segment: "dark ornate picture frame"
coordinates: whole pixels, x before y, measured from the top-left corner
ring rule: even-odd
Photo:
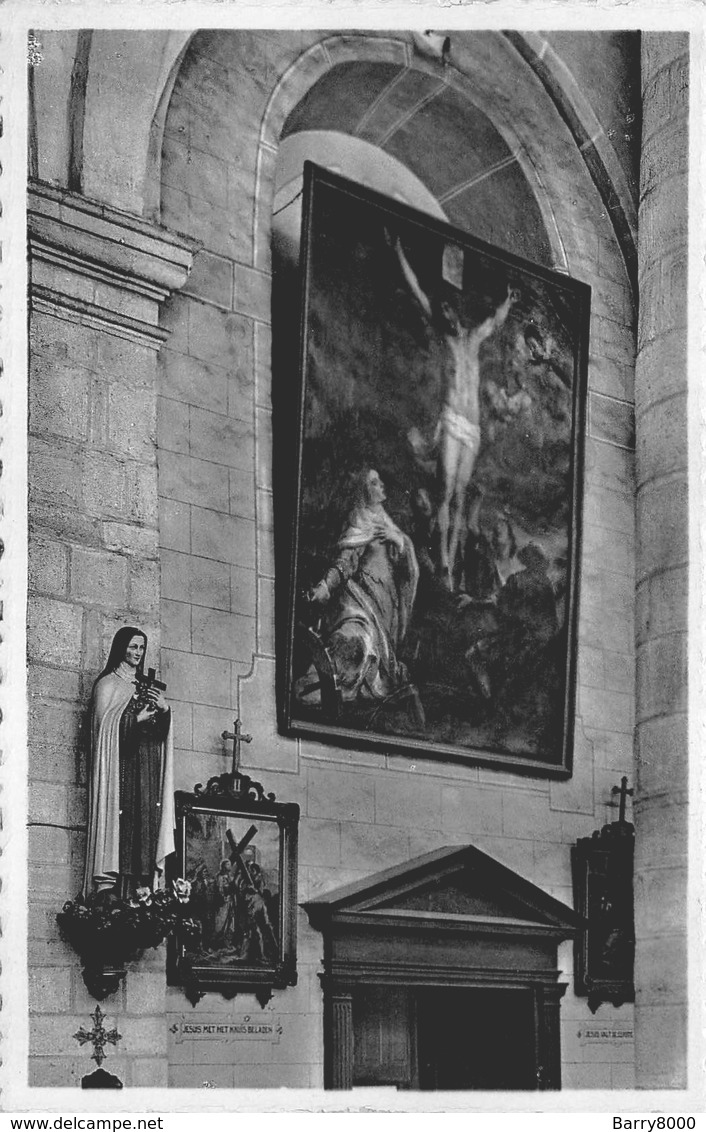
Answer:
[[[190,914],[202,923],[202,936],[196,950],[189,950],[177,937],[170,945],[168,971],[170,985],[182,986],[193,1005],[207,992],[218,992],[228,999],[239,993],[254,993],[263,1007],[276,989],[296,984],[297,853],[299,806],[294,803],[280,803],[246,775],[236,774],[211,779],[205,788],[197,785],[193,793],[176,792],[177,842],[175,871],[191,884]]]
[[[301,272],[303,293],[297,435],[279,495],[279,572],[290,579],[280,673],[280,721],[284,732],[344,746],[398,750],[406,755],[493,765],[525,773],[566,779],[572,770],[590,287],[484,243],[432,217],[307,163],[305,177]],[[477,363],[478,425],[454,409],[448,365],[462,335]],[[466,526],[459,548],[444,534],[443,495],[449,462],[442,449],[452,441],[460,458],[475,460],[471,477],[453,498]],[[377,534],[362,505],[370,476],[382,482],[383,530]],[[501,568],[504,564],[514,555],[513,578]]]
[[[594,1014],[601,1003],[609,1002],[618,1007],[635,999],[634,978],[635,939],[633,893],[634,848],[635,841],[634,828],[630,822],[621,821],[608,824],[590,837],[579,839],[572,849],[572,866],[575,908],[581,917],[582,929],[576,934],[574,942],[574,991],[577,996],[587,998],[589,1007]]]

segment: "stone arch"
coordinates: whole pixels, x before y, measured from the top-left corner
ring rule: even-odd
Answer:
[[[390,63],[439,76],[438,65],[414,53],[412,43],[407,39],[377,38],[362,34],[333,36],[313,45],[293,62],[272,91],[261,123],[256,168],[255,201],[253,220],[253,260],[255,267],[266,271],[269,267],[269,242],[264,217],[271,212],[274,195],[275,160],[280,133],[289,114],[322,77],[339,65],[352,62]],[[491,113],[486,94],[483,109],[515,155],[521,170],[534,193],[550,240],[555,265],[558,270],[569,271],[568,253],[551,197],[528,148],[514,130],[508,117]],[[456,69],[446,81],[457,89],[471,103],[478,104],[478,89],[467,75]]]

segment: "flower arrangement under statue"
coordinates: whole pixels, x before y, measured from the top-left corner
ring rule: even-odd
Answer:
[[[82,961],[84,982],[94,998],[102,999],[115,990],[126,973],[126,964],[139,958],[145,950],[157,947],[172,934],[185,946],[197,946],[201,935],[201,923],[191,915],[190,904],[191,884],[183,879],[175,879],[168,888],[152,890],[147,886],[137,887],[134,898],[120,899],[113,889],[87,898],[81,895],[65,904],[57,918],[62,934],[78,953]]]

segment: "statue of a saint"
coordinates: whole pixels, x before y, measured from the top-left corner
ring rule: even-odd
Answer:
[[[105,668],[95,682],[92,693],[90,728],[89,808],[84,895],[115,889],[123,897],[140,885],[156,886],[163,882],[165,859],[174,849],[173,754],[171,712],[161,688],[152,683],[144,694],[140,687],[147,645],[146,634],[134,627],[125,627],[116,632]]]

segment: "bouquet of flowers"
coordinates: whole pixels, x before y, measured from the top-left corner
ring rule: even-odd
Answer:
[[[139,887],[132,899],[120,899],[112,890],[84,899],[81,895],[65,904],[57,919],[63,935],[79,954],[84,962],[93,965],[120,966],[146,949],[156,947],[174,933],[188,946],[197,946],[201,932],[201,923],[190,914],[189,905],[191,884],[180,878],[173,881],[169,888],[152,890],[147,887]]]

